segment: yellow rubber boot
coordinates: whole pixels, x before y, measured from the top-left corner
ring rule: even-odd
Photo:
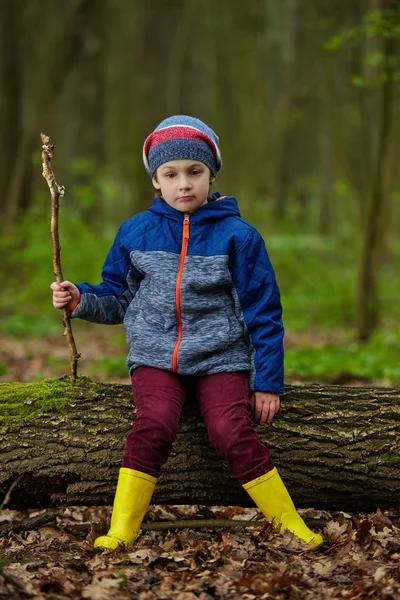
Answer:
[[[115,549],[122,543],[129,544],[133,542],[139,531],[142,521],[150,503],[157,479],[145,473],[127,468],[121,468],[119,472],[119,477],[114,502],[110,528],[106,536],[99,537],[95,540],[94,547],[102,549]]]
[[[246,490],[259,508],[270,522],[279,527],[282,532],[288,530],[301,539],[315,547],[320,546],[323,542],[322,536],[311,531],[297,512],[292,500],[276,468],[269,472],[243,485]]]

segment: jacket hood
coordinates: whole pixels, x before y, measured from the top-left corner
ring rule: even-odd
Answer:
[[[203,221],[219,219],[225,218],[229,216],[235,216],[240,217],[240,213],[237,201],[233,196],[224,196],[218,192],[212,193],[212,200],[210,200],[203,206],[192,213],[189,220],[193,223]],[[155,196],[153,205],[149,210],[154,213],[159,214],[176,221],[182,222],[184,218],[185,213],[177,210],[169,205],[159,196]]]

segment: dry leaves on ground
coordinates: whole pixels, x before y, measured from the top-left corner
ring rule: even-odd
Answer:
[[[121,548],[114,552],[95,552],[92,545],[96,535],[93,528],[94,522],[105,527],[110,515],[110,508],[67,508],[56,522],[35,530],[9,534],[0,538],[0,598],[45,600],[86,599],[100,600],[137,598],[141,600],[173,599],[186,600],[219,598],[224,599],[332,599],[382,598],[392,600],[400,598],[400,511],[377,512],[371,515],[320,512],[309,510],[304,514],[326,522],[323,531],[326,542],[317,552],[311,552],[289,533],[279,534],[267,523],[261,526],[224,529],[173,529],[173,520],[200,518],[255,520],[263,517],[256,510],[233,507],[166,507],[156,506],[149,509],[146,522],[172,519],[170,531],[155,530],[142,532],[132,546]],[[29,513],[4,510],[0,515],[0,521],[26,518]]]

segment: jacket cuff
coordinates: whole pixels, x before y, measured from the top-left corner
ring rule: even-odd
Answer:
[[[78,304],[70,314],[71,318],[81,318],[81,316],[85,310],[85,306],[86,302],[85,301],[84,294],[81,293],[80,299]]]
[[[71,312],[71,315],[78,309],[82,301],[82,293],[80,293],[80,296],[78,304],[75,307]]]

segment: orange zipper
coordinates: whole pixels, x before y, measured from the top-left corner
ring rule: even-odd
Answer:
[[[182,326],[181,303],[181,284],[184,266],[184,262],[187,254],[188,241],[190,237],[189,230],[190,223],[189,214],[185,214],[183,225],[183,233],[179,267],[176,284],[176,292],[175,296],[176,300],[176,307],[178,323],[178,338],[173,351],[172,360],[172,371],[177,373],[179,348],[182,338]]]

